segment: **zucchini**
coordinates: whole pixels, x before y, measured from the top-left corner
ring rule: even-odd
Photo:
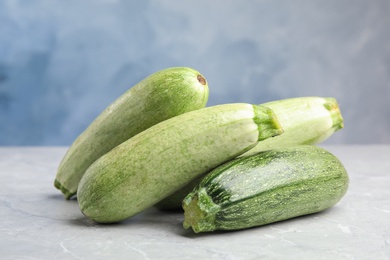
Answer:
[[[244,156],[271,149],[288,147],[298,145],[309,145],[318,144],[326,140],[335,132],[344,127],[343,118],[338,104],[335,98],[328,97],[298,97],[263,103],[262,105],[269,107],[273,110],[284,130],[284,134],[260,143],[242,156]]]
[[[246,156],[266,150],[306,144],[317,144],[324,141],[336,131],[344,127],[343,120],[337,101],[333,98],[313,97],[300,97],[275,101],[262,104],[272,109],[277,117],[284,130],[283,134],[260,142],[253,148],[241,156]],[[181,209],[183,198],[200,182],[201,177],[196,180],[167,198],[155,205],[155,207],[164,210]]]
[[[123,94],[105,109],[72,144],[62,160],[59,166],[54,184],[64,195],[67,200],[76,194],[79,182],[86,170],[93,162],[116,146],[153,125],[170,118],[187,112],[205,107],[208,99],[209,90],[208,85],[204,77],[197,71],[191,68],[183,67],[174,67],[159,71],[145,78]]]
[[[349,181],[347,173],[343,165],[334,155],[322,148],[312,145],[304,145],[264,151],[257,154],[237,158],[218,167],[205,176],[200,183],[183,201],[184,217],[183,227],[188,228],[192,227],[193,231],[197,233],[218,230],[236,230],[259,226],[300,216],[319,212],[333,206],[343,197],[347,190]]]
[[[109,223],[121,221],[135,215],[171,194],[196,178],[220,164],[236,157],[254,146],[259,141],[282,133],[279,123],[271,109],[260,106],[241,103],[227,104],[205,108],[183,114],[164,121],[151,127],[119,145],[101,157],[88,168],[79,185],[77,195],[80,208],[83,214],[94,221],[102,223]]]

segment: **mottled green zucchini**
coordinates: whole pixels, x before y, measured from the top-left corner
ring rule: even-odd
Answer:
[[[151,127],[119,145],[101,157],[88,168],[79,185],[77,196],[80,208],[84,215],[97,222],[104,223],[110,223],[120,221],[135,215],[171,194],[196,178],[220,164],[234,158],[250,149],[261,140],[281,134],[282,130],[272,110],[261,106],[241,103],[237,104],[227,104],[205,108],[183,114],[164,121]]]
[[[333,98],[313,97],[300,97],[275,101],[262,104],[272,109],[276,115],[285,132],[282,135],[259,142],[256,146],[241,156],[254,154],[261,151],[298,145],[309,144],[317,144],[325,140],[335,132],[344,127],[343,120],[337,101]],[[196,180],[167,198],[155,205],[155,207],[164,210],[181,209],[183,198],[201,181],[201,177]]]
[[[197,71],[191,68],[183,67],[173,67],[156,72],[138,83],[117,99],[103,111],[73,143],[60,163],[54,184],[56,188],[60,189],[67,199],[76,194],[77,188],[80,180],[88,167],[97,159],[121,143],[148,128],[162,121],[187,112],[205,107],[208,99],[209,90],[205,78]]]
[[[205,176],[200,183],[183,201],[183,207],[185,212],[184,227],[193,229],[195,233],[219,230],[235,230],[258,226],[322,211],[335,205],[347,191],[349,180],[347,173],[343,165],[334,155],[322,148],[311,145],[298,146],[265,151],[249,156],[237,158],[218,167]]]

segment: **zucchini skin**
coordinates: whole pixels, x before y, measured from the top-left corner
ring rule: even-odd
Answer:
[[[186,229],[191,227],[195,233],[219,230],[236,230],[259,226],[300,216],[319,212],[335,205],[346,194],[349,183],[349,177],[343,165],[334,155],[322,148],[312,145],[304,145],[264,151],[254,155],[237,158],[218,167],[205,176],[200,183],[183,201],[183,205],[185,217],[183,225]]]
[[[272,149],[276,149],[300,145],[308,145],[317,144],[323,142],[335,132],[344,127],[343,120],[338,104],[335,98],[319,97],[298,97],[263,103],[262,105],[271,108],[274,112],[283,128],[284,134],[260,142],[254,147],[247,152],[239,156],[246,156],[255,154],[261,151]],[[182,202],[185,196],[200,182],[201,178],[199,178],[188,185],[162,201],[155,205],[156,208],[163,210],[174,210],[182,208]]]
[[[272,110],[268,108],[249,104],[240,103],[238,104],[227,104],[205,108],[189,112],[164,121],[151,127],[116,147],[101,157],[88,168],[79,185],[77,196],[80,208],[83,214],[94,221],[101,223],[111,223],[121,221],[135,215],[171,194],[194,179],[222,163],[236,157],[256,145],[258,141],[281,134],[282,130]]]
[[[185,67],[171,67],[152,74],[135,85],[112,103],[89,125],[87,129],[80,134],[70,147],[59,165],[54,184],[64,195],[67,200],[76,194],[78,185],[81,178],[87,169],[93,162],[116,146],[146,129],[162,121],[187,112],[205,107],[208,100],[209,91],[207,82],[203,76],[197,71],[191,68]]]

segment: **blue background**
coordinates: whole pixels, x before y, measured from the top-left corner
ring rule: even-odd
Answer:
[[[390,18],[390,0],[336,0],[320,1],[306,0],[284,1],[259,0],[235,1],[212,1],[202,0],[152,1],[98,0],[84,1],[34,1],[0,0],[0,145],[69,145],[107,105],[136,83],[155,71],[172,66],[189,66],[198,70],[208,79],[210,90],[209,105],[231,102],[243,102],[260,103],[278,99],[301,96],[320,96],[335,97],[339,102],[345,121],[345,128],[332,136],[326,143],[349,144],[390,143]]]

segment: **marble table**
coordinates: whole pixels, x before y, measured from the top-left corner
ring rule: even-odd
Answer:
[[[107,225],[97,224],[85,218],[80,211],[76,200],[66,201],[53,185],[56,169],[67,148],[63,147],[0,147],[0,259],[238,259],[390,259],[390,145],[344,146],[333,146],[329,145],[324,147],[340,158],[350,175],[350,187],[344,198],[334,207],[323,212],[251,229],[232,232],[219,232],[203,234],[195,234],[190,230],[184,230],[182,226],[183,216],[182,212],[162,212],[152,208],[119,224]]]

